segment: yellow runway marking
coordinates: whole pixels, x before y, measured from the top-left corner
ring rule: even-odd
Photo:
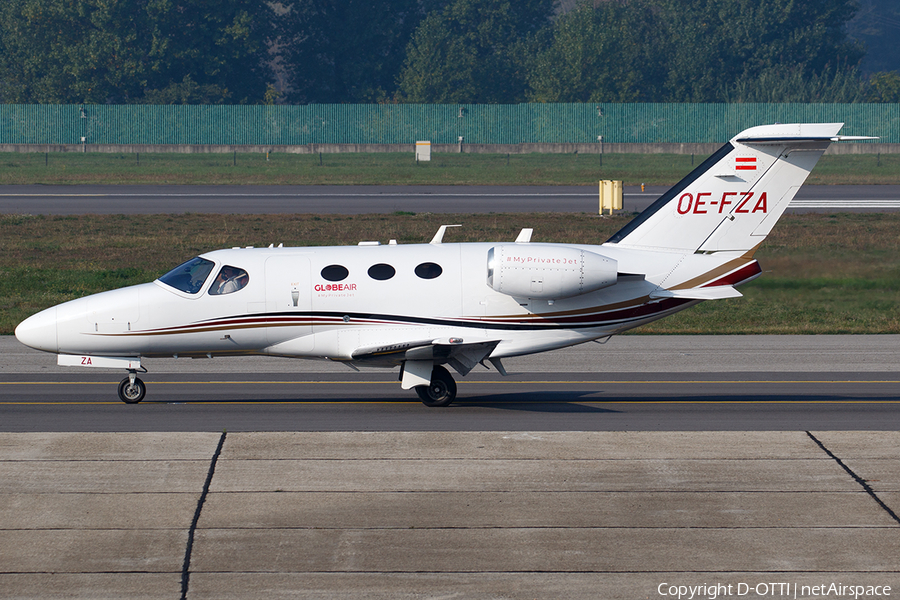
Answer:
[[[393,384],[397,381],[335,381],[331,380],[327,381],[292,381],[286,380],[266,381],[246,380],[248,381],[226,380],[209,380],[207,381],[156,381],[148,382],[149,385],[197,385],[220,384],[289,384],[293,385],[300,384],[338,384],[342,385],[373,384]],[[41,381],[6,382],[0,382],[0,385],[7,385],[11,386],[22,385],[115,385],[115,381],[96,381],[92,382],[84,381],[63,381],[59,382]]]
[[[585,384],[603,385],[626,384],[900,384],[900,380],[519,380],[458,380],[459,385],[488,384]],[[342,380],[202,380],[176,381],[149,381],[147,385],[197,385],[220,384],[268,384],[313,385],[327,384],[350,385],[383,384],[398,384],[397,380],[392,379],[385,381],[357,380],[346,381]],[[34,381],[0,382],[0,386],[34,385],[110,385],[114,381]]]
[[[211,401],[195,400],[143,400],[140,405],[159,405],[184,404],[211,405],[215,404],[228,405],[293,404],[319,404],[323,405],[346,404],[395,404],[400,405],[415,404],[419,402],[414,396],[407,401],[379,401],[349,400],[322,401],[284,400],[263,400],[259,401],[239,400],[232,401],[222,400]],[[7,405],[55,405],[122,405],[122,401],[91,401],[29,402],[21,402],[12,401],[8,402],[0,402],[0,406]]]

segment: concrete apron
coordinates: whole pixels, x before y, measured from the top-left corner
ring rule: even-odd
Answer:
[[[898,432],[512,433],[346,433],[0,433],[0,598],[347,598],[678,598],[699,598],[849,597],[827,592],[827,586],[861,586],[875,597],[900,594],[900,473]]]

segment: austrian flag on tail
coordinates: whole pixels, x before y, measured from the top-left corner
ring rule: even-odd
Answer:
[[[750,157],[736,157],[735,160],[736,161],[735,170],[757,170],[757,159],[754,155]]]

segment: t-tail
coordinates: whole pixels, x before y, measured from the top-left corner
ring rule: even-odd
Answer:
[[[713,253],[727,251],[750,251],[758,247],[786,209],[796,193],[831,142],[846,139],[872,139],[838,136],[842,123],[832,124],[778,124],[754,127],[741,132],[621,230],[610,238],[607,243],[628,247],[680,252]]]

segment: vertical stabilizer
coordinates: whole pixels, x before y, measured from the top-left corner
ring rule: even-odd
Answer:
[[[632,247],[691,252],[748,251],[761,244],[825,150],[836,137],[843,124],[776,124],[747,129],[736,136],[606,242]]]

